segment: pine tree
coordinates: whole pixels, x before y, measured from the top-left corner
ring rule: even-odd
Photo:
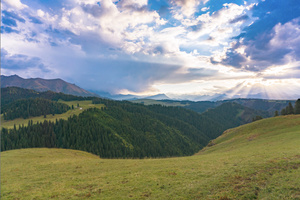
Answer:
[[[295,113],[296,114],[300,114],[300,99],[298,99],[295,104],[294,114]]]
[[[277,110],[276,109],[274,116],[275,117],[279,116],[279,114]]]
[[[286,115],[286,109],[284,107],[281,111],[281,115]]]
[[[286,113],[289,114],[287,115],[294,114],[294,109],[290,101],[286,109]]]

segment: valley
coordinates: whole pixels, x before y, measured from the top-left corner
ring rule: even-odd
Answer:
[[[71,107],[74,106],[74,109],[71,109],[66,112],[62,114],[56,114],[54,115],[50,114],[46,115],[46,118],[43,117],[45,116],[30,117],[30,121],[31,119],[35,125],[38,122],[44,122],[42,121],[47,120],[53,122],[57,120],[62,119],[66,120],[70,117],[74,115],[78,115],[89,108],[97,108],[101,109],[105,105],[97,104],[92,104],[92,100],[80,101],[67,101],[59,100],[58,102],[66,104]],[[14,126],[15,124],[17,128],[20,126],[27,126],[29,119],[20,118],[12,120],[4,120],[2,116],[4,115],[2,113],[1,118],[1,127],[10,129],[15,127]],[[79,104],[79,107],[76,106]]]
[[[39,148],[14,150],[2,152],[1,159],[2,195],[3,199],[103,199],[300,199],[300,182],[300,152],[299,148],[300,140],[299,134],[300,130],[300,115],[292,115],[260,120],[256,122],[228,130],[224,134],[213,141],[210,146],[205,148],[195,155],[187,157],[151,159],[104,159],[85,152],[72,150]]]

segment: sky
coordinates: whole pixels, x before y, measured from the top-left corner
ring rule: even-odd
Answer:
[[[38,77],[47,79],[60,78],[88,90],[108,92],[114,94],[153,95],[163,93],[172,98],[179,99],[204,100],[221,95],[231,98],[239,98],[295,99],[300,97],[300,0],[148,0],[18,0],[1,0],[1,75],[18,75],[24,78],[34,78]]]

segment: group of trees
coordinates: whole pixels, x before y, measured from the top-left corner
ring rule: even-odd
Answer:
[[[294,108],[291,102],[289,102],[288,106],[285,107],[287,108],[283,108],[280,113],[282,115],[300,114],[300,99],[298,99],[295,103],[295,104]],[[274,116],[279,116],[279,112],[277,111],[276,110]]]
[[[45,121],[41,123],[34,124],[30,120],[27,126],[20,126],[13,129],[9,129],[2,128],[1,135],[1,143],[3,151],[12,149],[40,147],[76,149],[90,152],[104,158],[125,158],[162,157],[191,155],[199,150],[203,146],[196,141],[203,143],[207,143],[209,139],[201,140],[201,136],[200,131],[190,126],[188,130],[196,131],[191,137],[189,132],[183,132],[174,127],[149,116],[144,115],[140,113],[131,114],[120,109],[113,109],[109,112],[120,112],[114,114],[115,118],[103,110],[92,108],[77,116],[75,115],[66,120],[58,120],[55,122]],[[188,127],[189,126],[181,121],[181,124]],[[197,130],[200,135],[197,136]]]
[[[70,95],[62,93],[57,93],[52,91],[38,92],[34,90],[27,89],[16,87],[7,87],[5,88],[1,88],[1,106],[3,106],[8,105],[8,104],[20,99],[38,98],[49,99],[47,100],[57,101],[61,99],[61,100],[68,101],[72,101],[79,100],[77,101],[87,100],[91,100],[95,97],[85,97]]]
[[[21,99],[13,102],[7,105],[3,106],[2,110],[4,120],[12,120],[18,118],[22,118],[26,119],[30,117],[32,117],[50,114],[61,114],[69,110],[71,108],[67,105],[62,103],[55,102],[50,100],[39,98],[35,98],[37,99]]]
[[[40,147],[51,147],[73,149],[87,151],[105,158],[126,158],[161,157],[192,155],[208,144],[209,141],[217,137],[226,129],[236,126],[230,120],[228,112],[230,112],[230,116],[234,116],[238,113],[237,108],[241,108],[236,104],[226,104],[217,110],[219,117],[215,118],[216,117],[213,110],[200,114],[190,110],[179,107],[169,107],[158,105],[147,106],[140,104],[136,104],[125,101],[115,101],[97,98],[92,103],[100,103],[105,105],[105,109],[100,109],[92,108],[83,112],[78,116],[69,117],[68,120],[58,120],[55,122],[45,121],[34,124],[30,120],[27,126],[21,126],[10,129],[1,129],[1,143],[3,151],[12,149]]]
[[[76,116],[69,117],[68,120],[56,120],[56,122],[45,121],[35,124],[30,120],[27,126],[21,126],[10,129],[1,128],[1,146],[3,151],[12,149],[40,147],[51,147],[83,150],[98,155],[104,158],[126,158],[162,157],[192,155],[203,147],[207,145],[209,141],[219,136],[227,129],[250,122],[253,117],[261,115],[265,117],[265,113],[248,108],[236,103],[231,102],[227,102],[215,108],[211,108],[201,114],[181,107],[170,107],[158,105],[147,106],[140,104],[136,104],[126,101],[115,101],[107,99],[97,98],[90,98],[94,104],[104,104],[105,106],[101,109],[92,108],[87,110]],[[19,88],[11,88],[5,92],[11,92],[11,97],[5,99],[6,103],[2,109],[5,119],[13,119],[19,117],[27,118],[33,116],[66,112],[70,107],[64,104],[53,101],[59,98],[66,100],[77,100],[81,98],[69,95],[49,92],[37,94],[33,91]],[[293,113],[297,114],[300,113],[300,98],[293,107]],[[20,95],[24,95],[25,99],[19,99]],[[48,97],[42,100],[41,96]],[[286,109],[292,110],[289,105]]]

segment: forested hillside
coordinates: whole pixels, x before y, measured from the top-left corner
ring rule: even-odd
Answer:
[[[192,155],[208,144],[208,142],[222,134],[226,129],[235,127],[252,121],[255,116],[266,117],[268,113],[247,108],[239,104],[230,102],[225,103],[215,108],[209,109],[201,114],[191,110],[181,107],[154,105],[146,106],[142,104],[98,98],[92,98],[92,104],[102,104],[102,109],[96,109],[91,103],[88,107],[89,109],[78,115],[71,116],[66,120],[61,119],[52,121],[46,121],[35,124],[29,120],[27,127],[21,124],[11,129],[2,128],[2,150],[36,147],[53,147],[83,150],[107,158],[114,158],[131,157],[135,158],[152,157],[162,157]],[[60,93],[48,92],[40,92],[18,88],[3,88],[4,94],[1,98],[7,103],[3,107],[6,119],[12,119],[17,116],[26,118],[32,116],[58,113],[67,109],[66,105],[50,101],[59,99],[68,100],[86,100],[87,98],[73,96]],[[28,99],[17,100],[23,97]]]
[[[192,155],[204,146],[211,139],[194,126],[175,119],[169,118],[168,121],[176,120],[178,124],[173,124],[161,121],[153,116],[137,111],[131,112],[127,112],[120,107],[115,106],[106,110],[95,109],[93,108],[83,112],[78,116],[71,117],[67,120],[60,120],[53,123],[46,121],[34,125],[29,122],[28,126],[8,130],[3,128],[1,133],[2,151],[13,149],[35,147],[53,147],[83,150],[106,158],[125,157],[143,158],[144,157],[164,157],[175,156]],[[182,129],[176,129],[181,125]]]
[[[234,99],[212,102],[214,101],[200,101],[196,102],[190,101],[183,101],[163,100],[159,100],[155,101],[153,100],[149,101],[144,99],[145,100],[133,100],[133,102],[139,103],[143,103],[147,102],[149,104],[159,104],[170,105],[170,106],[174,105],[178,105],[185,108],[195,111],[199,113],[202,113],[208,110],[208,109],[215,108],[225,103],[236,103],[248,108],[255,110],[263,111],[264,115],[267,114],[266,118],[267,117],[271,117],[274,116],[275,110],[279,111],[286,107],[290,103],[294,103],[294,100],[276,100],[254,99]]]
[[[26,119],[30,117],[32,117],[50,114],[61,114],[69,110],[71,108],[67,105],[62,103],[55,102],[50,100],[39,98],[35,98],[37,99],[21,99],[10,103],[2,107],[1,111],[3,115],[4,120],[12,120],[18,118],[22,118]]]
[[[56,101],[60,99],[65,101],[84,100],[90,100],[94,98],[95,97],[87,97],[75,96],[62,93],[58,93],[50,91],[42,92],[38,92],[34,90],[29,89],[25,89],[17,87],[8,87],[4,88],[1,88],[1,106],[4,106],[10,103],[20,99],[37,98],[41,98]]]
[[[13,129],[2,129],[2,150],[35,147],[54,147],[83,150],[106,158],[123,157],[132,157],[136,158],[151,157],[162,157],[192,155],[208,144],[208,142],[221,134],[225,129],[233,127],[231,123],[221,123],[216,120],[187,109],[176,107],[169,107],[157,105],[147,106],[140,104],[136,104],[125,101],[115,101],[106,99],[94,98],[93,104],[102,104],[106,107],[102,109],[90,108],[78,116],[69,117],[68,120],[56,120],[56,122],[45,121],[34,125],[30,120],[27,126],[20,126]]]

